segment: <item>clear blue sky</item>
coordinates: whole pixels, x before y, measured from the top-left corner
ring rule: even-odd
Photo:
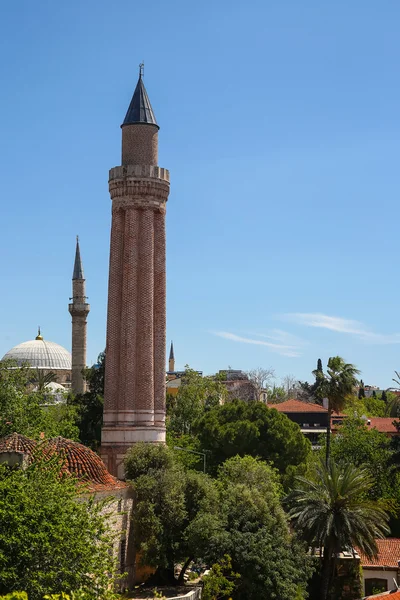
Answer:
[[[390,387],[394,369],[400,369],[399,261],[400,51],[398,0],[340,0],[329,3],[318,0],[183,1],[73,0],[66,2],[22,0],[2,3],[0,26],[0,105],[1,237],[0,356],[16,344],[34,337],[39,323],[46,338],[70,348],[70,319],[68,310],[76,233],[80,235],[91,312],[88,323],[88,362],[93,362],[105,344],[110,212],[108,169],[120,163],[120,127],[136,83],[139,62],[145,60],[145,82],[160,128],[160,165],[171,169],[171,191],[168,207],[168,339],[173,338],[178,369],[188,364],[207,373],[226,368],[275,367],[278,377],[291,373],[305,380],[318,359],[340,354],[361,368],[365,382]]]

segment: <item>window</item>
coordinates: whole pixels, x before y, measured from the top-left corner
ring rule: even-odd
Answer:
[[[365,578],[365,593],[367,596],[377,594],[383,592],[388,591],[387,579],[377,578]]]

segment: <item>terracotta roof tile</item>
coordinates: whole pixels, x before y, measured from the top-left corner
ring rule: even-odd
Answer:
[[[397,433],[397,429],[393,423],[395,419],[392,417],[372,417],[369,419],[370,423],[366,425],[371,429],[374,428],[381,432],[386,433]]]
[[[363,567],[372,566],[377,566],[398,568],[398,561],[400,561],[400,538],[389,538],[385,539],[380,539],[376,540],[378,548],[378,558],[371,560],[366,557],[360,549],[356,550],[360,554],[361,564]]]
[[[381,594],[371,596],[367,596],[363,599],[365,600],[369,599],[378,600],[400,600],[400,591],[396,591],[392,592],[385,592]]]
[[[286,413],[327,413],[327,409],[319,405],[305,402],[293,399],[288,400],[274,405],[269,405],[270,407],[275,409],[279,412]]]
[[[38,443],[20,434],[15,433],[0,439],[0,452],[20,452],[32,457],[34,453],[35,448],[40,446],[45,454],[51,455],[57,454],[65,461],[61,471],[70,473],[76,476],[82,484],[86,484],[90,491],[96,491],[118,489],[122,489],[128,487],[125,482],[120,481],[109,473],[100,457],[89,448],[77,442],[60,437],[54,438]]]
[[[36,445],[36,442],[24,436],[14,432],[5,437],[0,439],[0,452],[14,452],[26,454],[31,455]]]

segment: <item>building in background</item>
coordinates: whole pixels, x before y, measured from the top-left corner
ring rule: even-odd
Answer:
[[[38,334],[34,340],[30,340],[19,344],[10,349],[3,357],[2,361],[12,360],[18,366],[23,366],[28,365],[34,370],[38,369],[43,375],[53,371],[57,378],[57,383],[67,389],[71,387],[72,373],[72,357],[68,350],[56,343],[44,339],[39,328]]]

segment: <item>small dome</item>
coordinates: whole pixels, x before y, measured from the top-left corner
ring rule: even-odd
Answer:
[[[5,452],[15,452],[32,455],[37,442],[15,432],[5,437],[0,439],[0,453]]]
[[[123,484],[109,473],[100,457],[89,448],[80,443],[59,436],[48,440],[45,444],[46,452],[55,453],[66,460],[65,466],[68,471],[73,474],[81,480],[86,481],[91,484],[97,484],[101,486],[114,487],[123,487]]]
[[[28,363],[33,368],[53,370],[71,370],[72,360],[71,355],[68,350],[56,343],[44,340],[39,334],[36,339],[19,344],[14,347],[3,356],[2,360],[13,360],[17,362],[20,367],[23,363]]]
[[[61,436],[37,442],[17,433],[14,433],[0,439],[0,454],[4,452],[15,452],[27,454],[31,460],[35,458],[35,448],[41,449],[45,457],[49,457],[55,454],[59,456],[64,462],[60,472],[74,474],[82,483],[86,484],[90,491],[97,491],[119,489],[126,488],[126,484],[110,474],[99,456],[89,448],[78,442],[60,437]]]

